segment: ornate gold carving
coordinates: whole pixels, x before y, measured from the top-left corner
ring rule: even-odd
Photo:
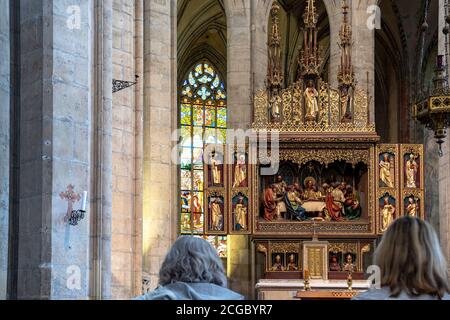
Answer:
[[[319,96],[320,122],[309,121],[304,122],[303,82],[299,81],[290,87],[281,91],[280,96],[283,109],[283,116],[281,121],[275,122],[269,121],[269,110],[270,103],[268,90],[260,90],[255,93],[254,100],[254,118],[253,129],[256,131],[274,131],[285,132],[308,133],[375,133],[375,125],[372,123],[368,123],[368,103],[367,94],[364,90],[356,89],[354,93],[354,121],[347,123],[341,123],[339,116],[339,94],[337,90],[330,89],[328,83],[322,83],[319,92]]]
[[[363,163],[369,166],[370,164],[370,154],[369,150],[345,149],[330,149],[301,149],[299,150],[280,150],[280,160],[288,160],[292,161],[297,164],[303,165],[311,161],[316,161],[325,165],[331,164],[336,161],[345,161],[350,164],[355,165],[359,163]]]

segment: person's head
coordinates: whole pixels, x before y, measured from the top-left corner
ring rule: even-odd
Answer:
[[[276,179],[277,182],[283,182],[283,177],[280,175],[278,175]]]
[[[348,263],[353,263],[353,258],[351,254],[348,254],[346,257],[347,264]]]
[[[384,160],[385,162],[389,162],[390,158],[389,160],[389,155],[390,154],[386,153],[384,155]]]
[[[403,217],[394,221],[383,236],[382,240],[375,253],[375,264],[381,268],[381,285],[389,287],[393,296],[396,297],[402,292],[406,292],[410,295],[416,295],[428,294],[439,297],[450,291],[447,272],[447,265],[439,244],[438,238],[432,226],[428,223],[422,220],[412,217]]]
[[[292,253],[290,256],[290,263],[294,263],[295,261],[295,257]]]
[[[176,241],[165,258],[159,273],[159,284],[162,286],[177,282],[194,283],[209,283],[218,285],[223,287],[227,287],[227,280],[224,271],[223,264],[214,248],[204,239],[191,236],[181,236]]]
[[[275,260],[276,263],[280,263],[281,261],[281,256],[280,255],[276,255]]]

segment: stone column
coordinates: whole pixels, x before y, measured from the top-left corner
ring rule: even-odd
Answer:
[[[151,289],[157,286],[159,269],[166,254],[176,237],[177,231],[178,209],[178,191],[177,166],[172,160],[172,150],[177,142],[172,140],[172,131],[177,128],[177,75],[176,60],[177,6],[175,0],[158,0],[156,1],[144,1],[144,108],[143,112],[144,120],[144,149],[143,230],[143,271],[150,275]]]
[[[438,171],[439,177],[439,232],[441,245],[445,255],[446,255],[450,272],[450,202],[449,198],[450,194],[450,137],[447,137],[446,141],[443,145],[443,150],[444,154],[443,157],[439,158],[439,167]],[[442,32],[445,25],[445,17],[444,2],[443,0],[439,0],[439,24],[438,31],[439,35],[438,42],[438,52],[445,55],[445,38]]]
[[[251,126],[252,118],[252,109],[251,105],[252,97],[252,71],[251,32],[252,26],[251,24],[252,16],[250,5],[251,1],[224,1],[227,19],[227,82],[227,92],[228,96],[227,100],[228,108],[228,127],[235,129],[246,129]],[[268,19],[263,22],[267,26]],[[267,72],[267,67],[266,69],[259,72]],[[261,68],[261,66],[255,66],[255,68]],[[261,43],[262,39],[257,41]],[[263,66],[268,64],[266,62]]]
[[[367,73],[369,73],[369,79],[368,84],[369,94],[372,98],[369,106],[370,114],[370,119],[373,123],[375,120],[375,106],[374,102],[375,96],[375,29],[368,28],[367,24],[370,14],[366,13],[369,6],[377,4],[379,0],[351,0],[351,14],[353,34],[353,40],[356,45],[353,48],[353,67],[354,65],[356,79],[360,88],[367,90]]]
[[[338,44],[339,42],[339,33],[343,18],[341,4],[341,0],[331,0],[329,1],[324,1],[328,16],[329,20],[330,32],[330,52],[329,75],[329,83],[333,88],[337,88],[338,84],[337,75],[339,66],[341,62],[341,51]]]
[[[93,271],[93,281],[91,295],[98,299],[111,299],[111,241],[112,219],[112,48],[113,0],[108,0],[95,1],[93,10],[95,14],[94,47],[95,60],[94,77],[94,103],[93,122],[94,126],[93,143],[93,150],[94,168],[92,173],[93,177],[94,203],[93,207],[95,215],[92,217],[94,250],[92,255]]]
[[[252,14],[251,30],[252,38],[252,46],[251,50],[252,54],[251,65],[253,82],[252,87],[253,91],[265,88],[267,76],[268,60],[268,38],[270,30],[268,30],[268,25],[270,12],[273,0],[252,0],[251,10]]]
[[[0,173],[0,300],[6,299],[7,295],[7,281],[8,259],[9,215],[9,194],[10,150],[10,18],[9,1],[0,1],[0,58],[0,95]]]
[[[91,212],[88,206],[87,217],[74,228],[64,220],[69,208],[67,200],[59,195],[68,190],[68,185],[74,185],[74,192],[90,191],[91,169],[90,145],[91,95],[91,40],[92,20],[91,16],[93,0],[80,0],[75,7],[70,7],[66,2],[45,0],[20,1],[21,54],[20,97],[20,170],[18,198],[19,208],[13,215],[18,215],[17,282],[17,298],[22,299],[87,299],[89,294],[89,223]],[[74,201],[73,209],[80,209],[81,201]]]

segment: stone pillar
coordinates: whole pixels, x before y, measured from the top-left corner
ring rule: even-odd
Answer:
[[[253,82],[252,87],[253,91],[265,88],[266,84],[268,63],[268,38],[270,30],[268,30],[268,25],[270,12],[273,0],[252,0],[251,10],[252,14],[251,30],[252,36],[252,47],[251,49],[252,53],[251,66]]]
[[[176,60],[177,6],[175,0],[159,0],[157,1],[144,1],[144,149],[144,163],[143,216],[143,270],[150,275],[151,289],[157,286],[159,269],[165,256],[176,237],[177,232],[178,208],[178,191],[177,166],[172,160],[172,150],[177,142],[172,140],[172,131],[177,128],[177,74]]]
[[[84,299],[88,297],[89,277],[89,221],[91,212],[88,207],[87,217],[76,227],[69,226],[64,218],[68,210],[68,202],[60,197],[60,193],[67,190],[68,185],[75,185],[75,192],[90,191],[90,137],[91,69],[92,57],[90,53],[92,19],[88,13],[92,12],[92,0],[77,1],[77,7],[70,10],[67,4],[59,1],[37,0],[32,2],[20,1],[21,53],[21,103],[19,200],[18,225],[17,298],[22,299]],[[79,25],[70,18],[78,13],[82,16]],[[81,202],[75,202],[72,209],[80,209]]]
[[[142,103],[135,103],[141,98],[135,94],[139,87],[135,86],[113,94],[112,139],[113,144],[112,149],[113,178],[112,191],[113,202],[111,262],[112,276],[111,282],[112,298],[117,299],[128,299],[136,295],[135,276],[135,271],[141,268],[141,263],[135,263],[137,244],[141,239],[136,237],[136,214],[140,215],[139,202],[135,200],[138,189],[135,183],[140,174],[135,170],[140,165],[142,152],[138,153],[138,142],[143,135],[137,131],[141,127],[142,115],[138,116],[136,106],[142,107]],[[135,37],[142,42],[142,36],[135,35],[135,13],[137,13],[137,5],[142,1],[113,0],[113,79],[133,80],[136,73],[141,75],[139,85],[143,74],[136,69],[135,58]]]
[[[367,22],[370,16],[367,12],[367,10],[370,6],[378,3],[378,0],[351,0],[351,14],[353,34],[353,40],[356,45],[353,48],[353,67],[354,65],[356,79],[360,88],[367,90],[367,73],[369,73],[368,89],[371,100],[369,108],[371,121],[375,122],[375,106],[374,102],[375,96],[375,29],[368,29]]]
[[[329,20],[330,32],[330,52],[329,75],[329,83],[333,88],[337,88],[338,84],[337,76],[339,67],[341,62],[341,51],[338,44],[339,42],[339,33],[343,18],[342,12],[341,1],[339,0],[333,0],[329,1],[324,1],[328,16]]]
[[[439,175],[439,232],[441,245],[445,255],[446,255],[450,273],[450,202],[449,198],[450,194],[450,137],[447,137],[446,141],[443,145],[443,150],[444,154],[443,157],[439,158],[439,167],[438,171]],[[445,38],[443,35],[442,31],[445,25],[445,19],[444,2],[443,0],[439,0],[439,22],[438,31],[439,35],[438,42],[438,50],[439,54],[445,54]]]
[[[252,16],[250,5],[251,1],[224,1],[227,19],[227,75],[227,92],[228,96],[227,100],[228,108],[228,127],[234,129],[246,129],[250,127],[252,122],[252,109],[251,105],[252,97],[252,71],[251,32],[252,26],[251,24]],[[261,72],[267,73],[267,68],[261,68]],[[267,27],[268,20],[263,21]],[[262,67],[255,65],[255,69]],[[259,44],[263,40],[258,40]],[[267,65],[267,61],[264,65]]]
[[[95,12],[94,36],[94,66],[94,84],[95,92],[94,96],[92,120],[94,125],[93,144],[93,158],[94,164],[92,174],[94,200],[92,222],[93,228],[92,239],[94,249],[92,255],[93,282],[91,288],[91,295],[97,299],[111,299],[111,247],[112,213],[112,46],[113,4],[112,0],[103,1],[94,1],[94,6],[91,10]]]
[[[9,229],[9,194],[10,150],[10,18],[9,1],[0,1],[0,58],[0,95],[0,173],[0,300],[6,300],[7,294],[8,247]]]

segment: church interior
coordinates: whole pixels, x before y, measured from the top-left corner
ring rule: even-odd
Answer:
[[[449,51],[450,9],[448,0],[105,0],[101,1],[3,0],[0,9],[0,300],[128,300],[157,288],[160,267],[173,242],[182,234],[204,238],[217,250],[226,271],[229,288],[252,300],[347,299],[368,289],[374,251],[391,223],[402,216],[413,216],[430,222],[437,232],[446,259],[450,264],[450,141],[446,134],[450,124]]]

